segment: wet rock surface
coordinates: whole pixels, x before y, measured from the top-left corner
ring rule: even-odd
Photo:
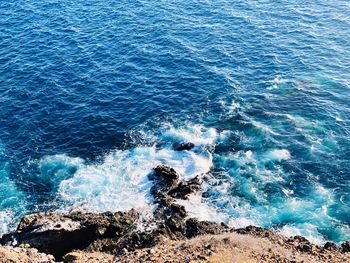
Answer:
[[[158,165],[148,177],[154,182],[151,191],[156,208],[153,212],[153,217],[148,224],[153,224],[153,229],[141,231],[138,226],[142,220],[138,211],[132,210],[125,212],[88,213],[77,209],[67,213],[59,213],[55,212],[34,214],[23,217],[16,231],[3,235],[1,241],[2,245],[9,245],[6,250],[9,257],[15,256],[22,252],[25,258],[29,258],[34,255],[39,260],[19,261],[18,262],[39,262],[43,256],[47,256],[47,260],[42,262],[54,262],[54,260],[64,260],[64,262],[115,262],[122,258],[132,260],[138,255],[138,251],[143,251],[161,245],[164,239],[168,240],[179,241],[210,235],[215,236],[224,234],[231,235],[243,235],[267,240],[281,247],[323,259],[330,260],[334,259],[333,255],[350,252],[350,242],[344,242],[340,248],[328,241],[323,247],[316,246],[303,237],[297,236],[289,238],[276,235],[273,231],[258,227],[250,226],[235,230],[222,223],[220,224],[189,217],[185,207],[176,203],[176,199],[186,199],[192,194],[199,190],[201,185],[201,178],[198,176],[188,181],[179,181],[179,174],[173,169],[165,165]],[[194,253],[196,260],[202,261],[208,259],[213,252],[208,245],[203,244],[201,255]],[[146,262],[149,257],[142,254],[142,258]],[[267,254],[260,260],[271,259]],[[222,240],[222,244],[227,244],[226,238]],[[22,251],[23,247],[29,250]],[[6,261],[2,262],[16,262],[18,261]],[[0,260],[2,254],[0,248]]]
[[[194,148],[195,145],[193,143],[189,142],[185,143],[177,143],[173,145],[174,150],[178,151],[191,150],[193,148]]]

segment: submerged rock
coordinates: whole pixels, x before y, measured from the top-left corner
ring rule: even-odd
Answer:
[[[195,145],[193,143],[189,142],[185,143],[175,143],[173,146],[174,150],[178,151],[191,150],[193,148],[194,148]]]

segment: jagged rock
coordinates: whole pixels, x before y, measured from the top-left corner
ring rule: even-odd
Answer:
[[[184,207],[174,202],[176,198],[186,199],[190,194],[196,192],[200,187],[200,180],[198,176],[189,181],[178,182],[179,176],[174,169],[171,168],[164,165],[160,165],[154,168],[154,172],[152,179],[156,181],[151,190],[151,192],[158,206],[154,213],[154,217],[158,222],[158,229],[152,234],[156,235],[159,234],[167,237],[171,239],[175,239],[189,237],[193,237],[198,235],[216,233],[221,233],[227,230],[229,227],[206,221],[200,221],[192,218],[187,220],[186,221],[187,213]]]
[[[326,242],[323,247],[324,249],[332,251],[332,250],[336,250],[338,249],[335,243],[331,242]]]
[[[345,243],[344,241],[341,245],[342,251],[343,252],[345,253],[350,252],[350,241],[346,241]]]
[[[178,173],[172,168],[165,165],[158,165],[158,166],[154,168],[154,173],[157,178],[161,180],[162,180],[163,183],[166,183],[170,185],[174,185],[177,184],[179,177]]]
[[[58,213],[54,212],[48,213],[42,213],[25,216],[20,223],[16,231],[12,233],[3,236],[3,244],[9,245],[18,243],[19,244],[24,243],[36,248],[41,252],[43,252],[54,255],[56,258],[60,258],[65,254],[75,249],[84,249],[96,240],[107,238],[118,238],[128,233],[131,229],[136,228],[135,221],[138,219],[139,215],[134,209],[127,212],[105,213],[100,214],[92,213],[86,213],[78,211],[71,213]]]
[[[181,182],[175,187],[168,192],[169,196],[176,198],[183,199],[187,199],[189,195],[199,190],[200,188],[201,182],[199,176],[196,176],[196,177],[188,181]]]
[[[178,151],[191,150],[195,145],[193,143],[189,142],[185,143],[175,143],[173,146],[174,150]]]
[[[158,165],[158,166],[154,168],[154,172],[149,175],[150,179],[155,181],[155,183],[151,188],[151,194],[153,195],[155,203],[160,203],[164,202],[168,195],[168,191],[173,187],[177,185],[179,179],[179,175],[178,174],[174,169],[164,165]]]

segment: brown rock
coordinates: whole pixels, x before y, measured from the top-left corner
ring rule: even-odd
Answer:
[[[27,249],[17,247],[5,246],[0,246],[0,262],[23,263],[30,263],[34,262],[39,263],[51,263],[55,262],[54,256],[41,253],[39,253],[37,249],[31,248],[25,248]]]
[[[126,234],[136,228],[136,221],[139,215],[134,209],[127,212],[105,213],[100,214],[92,213],[58,213],[54,212],[48,213],[42,213],[25,216],[22,220],[15,232],[4,235],[2,240],[3,244],[9,245],[17,243],[24,243],[36,248],[41,252],[51,254],[59,259],[65,254],[76,249],[83,249],[87,247],[96,240],[106,238],[118,238]]]

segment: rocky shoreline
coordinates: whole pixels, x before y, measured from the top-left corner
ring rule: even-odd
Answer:
[[[68,213],[51,212],[34,214],[23,217],[16,231],[3,235],[1,239],[0,254],[0,262],[150,262],[201,262],[205,261],[214,262],[274,262],[350,262],[350,242],[345,242],[339,247],[329,241],[322,247],[313,244],[304,238],[299,236],[289,238],[278,235],[269,230],[252,226],[241,229],[233,229],[223,223],[217,223],[190,218],[184,207],[176,203],[176,199],[187,199],[189,195],[200,189],[201,181],[200,176],[188,181],[179,182],[179,176],[175,170],[165,165],[158,165],[149,176],[154,183],[151,192],[156,208],[153,212],[152,221],[146,223],[153,226],[146,230],[139,227],[142,219],[139,212],[135,210],[124,212],[89,213],[76,209]],[[180,151],[193,145],[178,146]]]

